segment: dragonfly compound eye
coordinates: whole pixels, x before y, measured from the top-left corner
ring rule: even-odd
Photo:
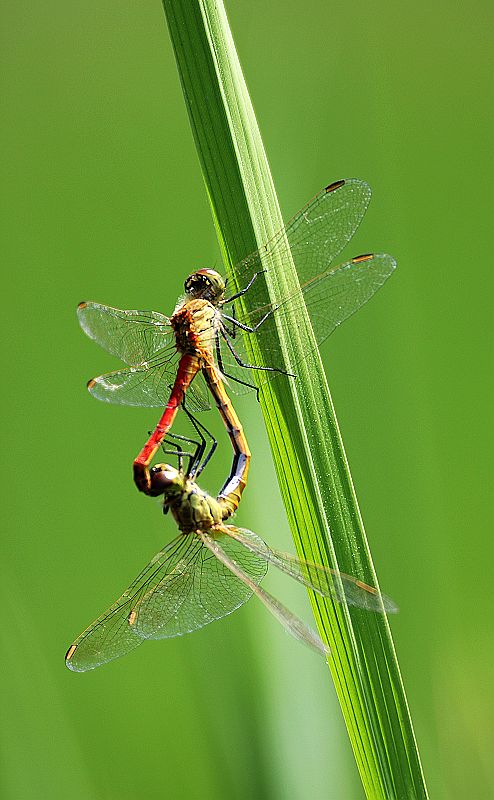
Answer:
[[[185,292],[190,296],[194,298],[202,298],[214,303],[218,301],[223,297],[225,290],[225,283],[221,275],[214,270],[210,269],[203,269],[197,271],[188,277],[184,284]]]
[[[151,487],[150,488],[150,494],[156,497],[163,494],[166,498],[176,490],[180,491],[180,473],[174,468],[165,464],[160,464],[152,468],[150,472]]]

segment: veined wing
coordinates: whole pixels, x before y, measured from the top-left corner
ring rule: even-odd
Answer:
[[[370,201],[371,190],[366,182],[356,179],[348,179],[334,182],[322,190],[303,208],[264,246],[246,258],[236,266],[235,271],[239,281],[246,285],[252,276],[260,270],[269,270],[273,262],[293,258],[301,284],[305,284],[315,276],[326,271],[329,266],[350,240],[361,222]],[[249,307],[253,308],[266,302],[263,275],[260,280],[256,281],[249,293]]]
[[[182,567],[178,563],[172,573],[164,575],[162,580],[151,587],[134,607],[133,629],[137,635],[143,638],[160,639],[173,637],[194,631],[233,612],[250,598],[267,572],[267,563],[225,533],[214,531],[214,538],[248,578],[248,584],[239,579],[203,545],[202,534],[194,534],[195,557]]]
[[[244,571],[239,560],[230,557],[225,546],[227,539],[223,537],[220,542],[217,531],[224,528],[215,528],[214,537],[203,531],[198,533],[204,544],[214,555],[217,560],[235,576],[239,579],[250,592],[255,594],[264,605],[292,636],[318,653],[327,656],[331,653],[329,648],[323,644],[318,635],[298,617],[290,611],[276,598],[252,580],[251,576]],[[225,534],[228,531],[224,527]]]
[[[284,325],[289,315],[306,306],[315,335],[316,343],[320,344],[345,320],[351,316],[371,298],[392,274],[396,265],[394,258],[387,254],[366,254],[347,261],[314,278],[298,291],[278,305],[264,306],[248,314],[238,316],[239,321],[254,327],[261,322],[257,335],[262,337],[263,348],[268,366],[279,367],[281,363],[277,324]],[[227,344],[223,341],[221,347],[225,372],[245,381],[246,372],[235,360]],[[249,363],[245,340],[257,334],[245,333],[239,337],[238,331],[232,345],[241,361]],[[305,358],[313,349],[310,339],[306,339],[300,358]],[[262,372],[257,375],[260,383],[277,375],[277,372]],[[232,324],[227,323],[227,327],[233,330]],[[260,321],[268,314],[264,322]],[[233,390],[239,391],[236,385]],[[296,362],[292,365],[296,370]]]
[[[249,550],[323,596],[330,596],[338,602],[376,612],[387,613],[396,613],[399,609],[392,599],[382,594],[376,589],[353,577],[344,573],[302,560],[293,555],[280,552],[271,548],[257,536],[250,531],[232,526],[224,526],[227,533]]]
[[[171,387],[175,379],[180,356],[174,347],[170,347],[167,351],[159,352],[149,361],[135,367],[130,367],[110,372],[94,378],[88,382],[88,389],[95,398],[106,402],[133,406],[156,407],[163,407],[168,399]],[[210,402],[207,388],[201,375],[197,375],[187,390],[187,407],[192,411],[201,411],[210,409]]]
[[[159,350],[165,347],[173,341],[173,334],[167,317],[155,311],[121,310],[97,303],[91,302],[84,302],[79,304],[77,311],[79,322],[85,333],[111,354],[116,356],[129,365],[136,366],[149,359]]]
[[[175,571],[182,572],[192,565],[202,547],[201,543],[194,537],[181,534],[161,550],[144,569],[117,601],[82,633],[69,648],[66,655],[66,664],[72,671],[83,672],[97,667],[129,652],[142,643],[143,639],[138,635],[131,623],[133,610],[144,596],[163,581],[165,577],[173,575]],[[172,602],[161,610],[163,614],[173,614],[174,607]]]

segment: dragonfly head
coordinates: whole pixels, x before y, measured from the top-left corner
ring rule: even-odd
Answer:
[[[165,508],[171,505],[182,497],[184,491],[185,479],[184,473],[167,464],[158,464],[150,471],[151,483],[151,495],[156,496],[163,495]]]
[[[225,281],[219,273],[211,269],[201,269],[191,274],[186,280],[184,286],[185,291],[189,299],[204,299],[215,305],[219,304],[223,298],[225,293]]]

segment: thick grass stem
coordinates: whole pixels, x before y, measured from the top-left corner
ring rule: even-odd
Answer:
[[[277,232],[283,223],[261,138],[224,9],[222,0],[164,0],[164,7],[190,120],[223,255],[230,268]],[[354,575],[377,587],[377,581],[327,381],[316,349],[311,357],[300,363],[297,354],[308,337],[314,336],[305,310],[297,310],[285,326],[279,326],[279,345],[288,372],[297,363],[297,381],[275,380],[261,390],[261,402],[280,486],[297,550],[302,557]],[[401,677],[386,616],[336,605],[328,598],[308,592],[321,638],[331,647],[332,656],[328,660],[367,798],[384,800],[428,797]],[[282,269],[271,268],[267,277],[268,288],[279,296],[298,287],[296,269]],[[252,356],[263,361],[262,336]]]

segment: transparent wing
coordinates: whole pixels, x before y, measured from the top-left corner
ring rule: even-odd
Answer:
[[[240,322],[255,327],[269,311],[269,315],[259,326],[257,333],[245,333],[240,336],[237,328],[235,338],[230,337],[231,344],[241,362],[248,363],[246,340],[250,336],[261,336],[269,367],[279,367],[281,363],[279,347],[277,341],[277,323],[286,324],[286,320],[290,314],[306,304],[317,344],[321,344],[342,322],[352,315],[370,299],[393,273],[397,262],[388,254],[367,254],[345,262],[309,282],[301,290],[277,305],[262,307],[249,314],[237,316]],[[239,365],[227,343],[221,340],[221,358],[224,373],[238,379],[246,381],[246,370]],[[257,372],[258,382],[262,383],[276,376],[278,372]],[[300,359],[305,358],[313,349],[308,339]],[[226,327],[233,332],[236,327],[226,321]],[[240,391],[236,384],[233,391]]]
[[[225,526],[225,530],[238,542],[264,560],[275,565],[279,569],[323,596],[330,596],[338,602],[380,613],[396,613],[399,609],[392,599],[382,594],[377,590],[352,576],[319,565],[304,561],[291,554],[282,553],[271,548],[257,536],[250,531],[232,526]]]
[[[159,353],[150,361],[140,366],[125,368],[107,373],[92,379],[88,383],[88,389],[95,398],[110,403],[134,406],[157,407],[164,407],[168,399],[176,374],[180,357],[175,348],[164,353]],[[201,411],[210,409],[209,394],[202,375],[197,374],[187,391],[187,407],[192,411]]]
[[[249,256],[236,266],[235,272],[242,285],[238,287],[243,289],[256,272],[264,269],[269,270],[273,262],[293,257],[301,285],[325,271],[350,240],[361,222],[370,201],[371,190],[366,182],[356,179],[339,180],[324,188],[300,211],[262,248]],[[260,281],[256,280],[249,295],[253,301],[249,303],[251,308],[262,304],[264,296],[263,281],[262,276]],[[256,303],[257,295],[260,299]]]
[[[219,541],[217,536],[211,537],[207,532],[201,532],[199,535],[207,548],[213,553],[216,559],[244,584],[246,588],[256,595],[265,606],[292,636],[315,651],[325,656],[330,654],[329,648],[324,645],[317,634],[298,617],[287,609],[283,604],[272,595],[254,582],[251,577],[243,569],[238,559],[233,559],[226,551],[226,539]],[[226,532],[229,526],[224,526]]]
[[[85,333],[103,348],[129,365],[134,366],[139,365],[149,359],[158,351],[170,344],[173,340],[173,333],[169,324],[168,318],[158,312],[151,311],[123,310],[92,302],[84,302],[79,304],[77,311],[79,322]]]
[[[66,665],[73,671],[82,672],[93,669],[129,652],[142,643],[142,637],[138,635],[129,621],[133,619],[132,612],[141,599],[164,580],[165,576],[191,568],[202,546],[197,538],[181,534],[161,550],[144,569],[116,602],[87,628],[72,644],[66,653]]]
[[[154,639],[168,638],[189,633],[229,614],[246,602],[267,572],[267,563],[220,530],[214,533],[214,538],[250,579],[248,584],[239,579],[204,546],[198,535],[194,535],[196,556],[182,565],[178,563],[173,572],[166,574],[160,582],[151,587],[134,607],[135,616],[132,627],[140,637]]]

